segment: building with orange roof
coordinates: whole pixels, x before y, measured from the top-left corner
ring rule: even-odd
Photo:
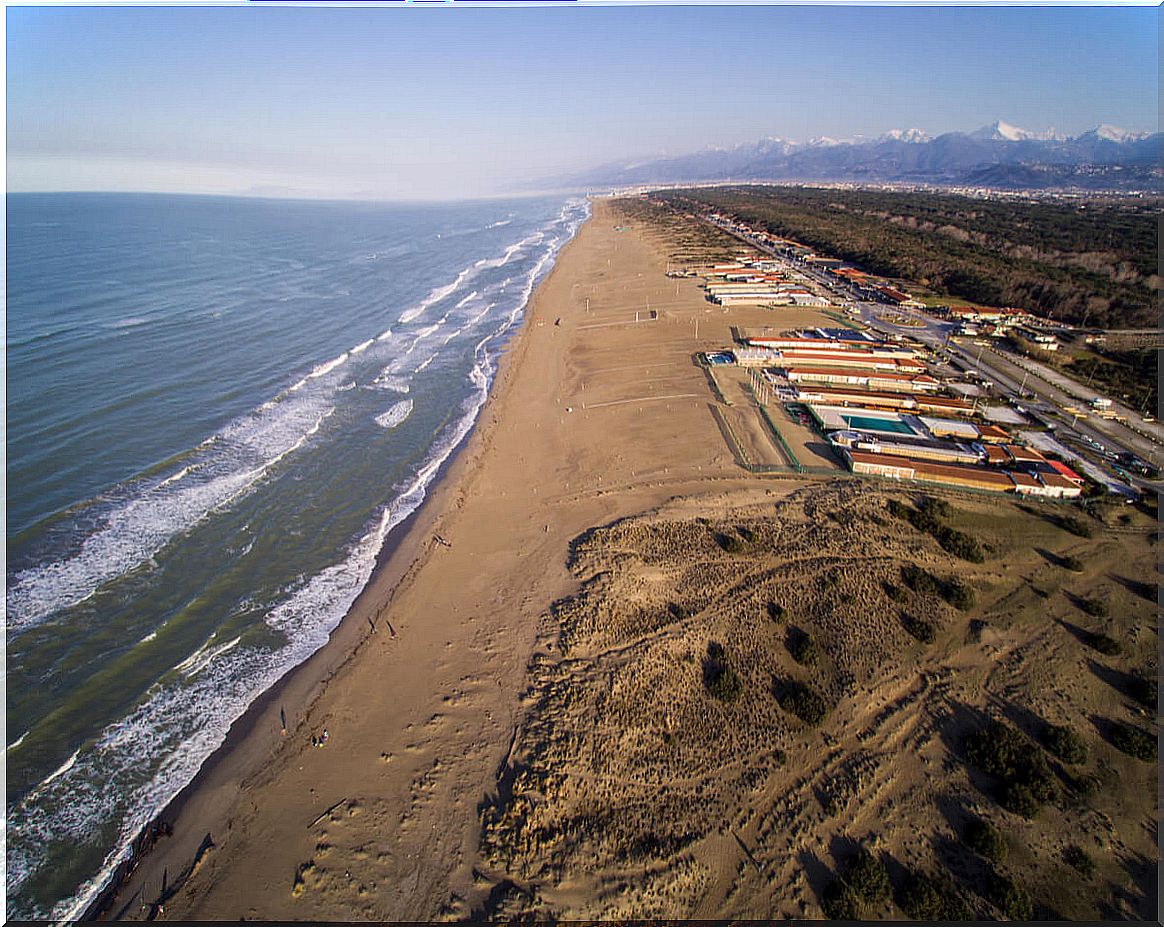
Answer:
[[[1082,488],[1066,478],[1056,473],[1039,473],[1038,476],[1044,487],[1046,495],[1062,498],[1074,498],[1080,496],[1082,492]]]
[[[978,430],[978,440],[986,443],[1003,444],[1012,440],[1008,432],[996,425],[990,424],[981,424],[977,426]]]
[[[840,447],[841,452],[853,473],[877,475],[957,487],[999,492],[1013,492],[1016,486],[1008,474],[990,470],[981,467],[934,463],[906,458],[893,457]]]
[[[1009,464],[1011,460],[1010,456],[1003,447],[992,444],[983,444],[983,449],[986,455],[986,460],[989,465],[994,466],[999,466]]]
[[[1020,445],[1009,444],[1004,447],[1009,454],[1014,462],[1020,464],[1036,464],[1045,462],[1046,458],[1038,451],[1033,448]]]
[[[1033,476],[1029,474],[1020,472],[1012,472],[1007,474],[1013,483],[1016,493],[1020,495],[1044,495],[1044,488],[1042,483]]]
[[[973,406],[961,400],[908,393],[861,389],[856,387],[805,386],[797,388],[799,398],[805,401],[823,401],[830,404],[853,405],[865,407],[946,412],[970,416]]]

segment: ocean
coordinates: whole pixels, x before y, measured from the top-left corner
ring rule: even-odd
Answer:
[[[440,467],[469,433],[491,385],[499,353],[521,319],[529,294],[589,212],[585,200],[557,198],[409,205],[114,194],[16,194],[7,196],[7,570],[6,574],[7,898],[10,918],[75,918],[91,903],[140,830],[190,781],[249,703],[322,645],[367,582],[386,537],[421,504]]]

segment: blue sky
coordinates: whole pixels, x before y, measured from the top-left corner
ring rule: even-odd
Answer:
[[[815,6],[510,8],[256,8],[7,8],[8,189],[125,189],[376,198],[422,198],[485,195],[612,161],[740,143],[772,134],[801,141],[814,136],[876,135],[890,129],[971,130],[1000,118],[1026,128],[1078,133],[1103,121],[1141,132],[1157,130],[1158,11],[1154,8],[940,8]]]

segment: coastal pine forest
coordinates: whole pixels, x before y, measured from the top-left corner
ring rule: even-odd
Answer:
[[[983,199],[943,193],[817,188],[746,186],[668,191],[653,195],[657,200],[689,209],[694,201],[851,262],[871,273],[912,282],[938,296],[990,306],[1014,306],[1056,321],[1097,328],[1146,328],[1158,325],[1158,202],[1145,200],[1036,201],[1013,199]]]

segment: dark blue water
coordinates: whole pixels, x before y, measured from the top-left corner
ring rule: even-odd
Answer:
[[[125,195],[9,195],[8,200],[7,360],[8,364],[7,780],[9,913],[19,916],[69,916],[95,894],[136,833],[196,772],[249,702],[322,645],[365,583],[385,538],[421,501],[438,468],[470,429],[492,379],[495,358],[536,282],[587,213],[584,202],[550,199],[420,206]]]

